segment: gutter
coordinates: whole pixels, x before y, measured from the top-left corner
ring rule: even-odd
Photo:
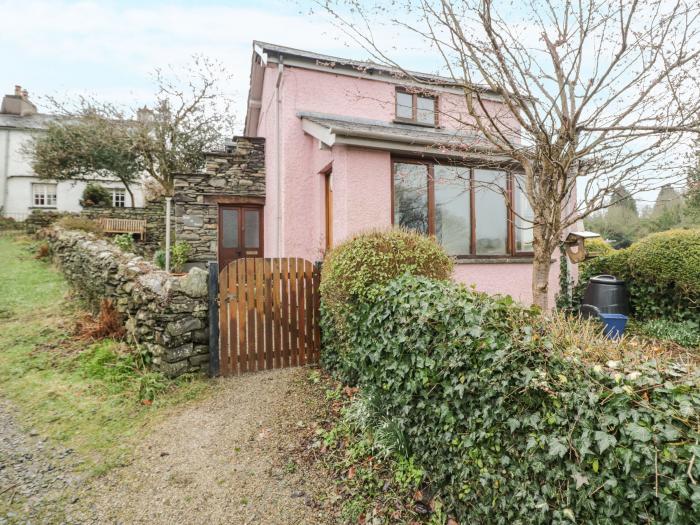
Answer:
[[[449,136],[445,142],[439,142],[426,138],[419,137],[406,141],[397,140],[397,136],[393,134],[373,131],[358,130],[349,132],[344,128],[338,128],[331,125],[328,129],[330,134],[340,137],[354,137],[395,142],[403,142],[409,144],[417,144],[433,146],[450,145]],[[468,151],[473,151],[490,153],[494,153],[493,149],[486,145],[481,146],[476,145],[468,147]],[[455,139],[459,141],[462,137],[455,136]]]

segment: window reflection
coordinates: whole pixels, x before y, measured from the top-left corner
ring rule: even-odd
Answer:
[[[504,172],[492,170],[484,170],[478,169],[474,171],[475,195],[476,248],[476,255],[505,255],[507,251],[507,207],[505,198],[506,182],[506,177]]]
[[[428,234],[428,189],[427,166],[421,164],[395,163],[394,168],[394,224],[425,234]]]
[[[438,240],[449,255],[468,255],[470,251],[470,192],[469,169],[462,167],[453,167],[436,165],[434,170],[435,190],[435,234]]]

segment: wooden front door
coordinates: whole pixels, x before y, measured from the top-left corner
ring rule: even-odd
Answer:
[[[219,265],[222,269],[232,261],[243,257],[263,257],[263,220],[262,207],[251,205],[219,205],[218,216],[218,259]]]

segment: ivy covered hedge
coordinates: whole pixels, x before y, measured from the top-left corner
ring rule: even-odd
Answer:
[[[600,274],[611,274],[625,280],[630,294],[630,304],[633,316],[640,320],[660,318],[700,321],[700,229],[692,230],[674,230],[653,234],[633,244],[629,248],[598,257],[582,264],[578,285],[574,291],[574,300],[580,302],[590,277]]]
[[[412,461],[425,472],[431,490],[439,493],[461,523],[630,523],[666,523],[687,524],[700,522],[700,398],[698,377],[660,370],[655,365],[633,371],[586,366],[556,347],[539,327],[535,313],[510,301],[476,293],[454,283],[406,275],[375,289],[373,295],[348,312],[345,330],[347,342],[324,336],[325,352],[332,355],[341,346],[343,350],[331,360],[340,376],[352,370],[351,377],[368,396],[375,396],[382,418],[391,421],[402,435]]]
[[[335,352],[323,354],[324,365],[331,368],[343,367],[348,362],[342,358],[344,353],[343,346],[348,339],[345,329],[345,321],[354,307],[365,301],[374,299],[380,285],[406,273],[441,279],[449,279],[453,269],[453,261],[433,238],[400,228],[388,230],[366,231],[348,239],[330,251],[323,263],[320,291],[323,298],[322,316],[324,321],[326,339],[337,341]],[[345,373],[349,376],[353,374],[354,368],[351,364]]]

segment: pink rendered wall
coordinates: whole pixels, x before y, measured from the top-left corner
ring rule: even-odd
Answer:
[[[494,294],[510,295],[516,300],[525,304],[532,304],[532,298],[531,286],[532,280],[532,264],[522,264],[510,263],[508,264],[456,264],[453,276],[454,280],[469,285],[474,285],[478,291]],[[554,299],[558,289],[559,268],[558,263],[553,263],[550,268],[549,287],[549,304],[554,306]]]
[[[276,141],[277,117],[276,86],[278,70],[269,66],[265,72],[258,135],[266,138],[266,164],[267,178],[265,216],[265,256],[303,257],[313,261],[322,259],[325,243],[324,177],[318,173],[332,162],[334,196],[333,231],[335,243],[365,229],[391,227],[391,156],[389,152],[341,146],[322,149],[317,140],[304,133],[297,112],[308,111],[389,121],[394,119],[394,84],[286,67],[280,85],[279,125],[281,132],[281,145]],[[457,264],[454,273],[455,280],[468,284],[475,284],[478,290],[493,293],[510,294],[515,299],[525,303],[531,302],[531,264]],[[275,235],[278,217],[277,188],[277,151],[279,147],[281,184],[280,221],[281,231],[279,249]],[[462,101],[459,95],[441,94],[440,107],[455,109]],[[553,263],[550,282],[552,300],[557,288],[558,265]],[[442,116],[440,124],[446,127],[457,127],[457,123]]]

